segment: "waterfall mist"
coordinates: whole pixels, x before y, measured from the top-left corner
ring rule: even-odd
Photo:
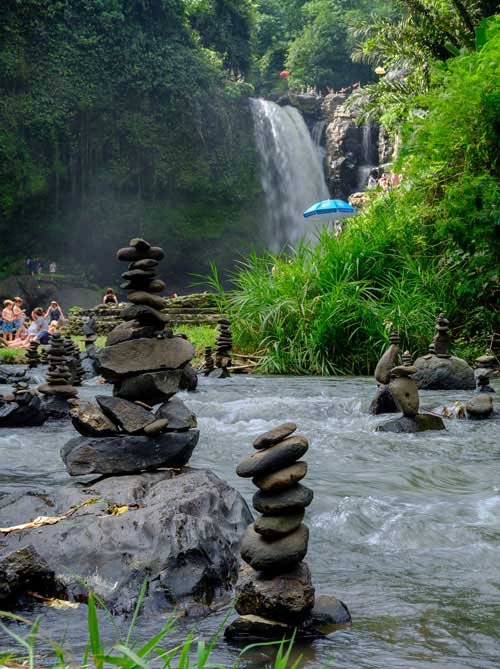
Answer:
[[[321,154],[314,142],[299,110],[289,106],[281,107],[273,102],[261,99],[251,99],[251,106],[254,119],[256,142],[261,164],[261,181],[267,207],[266,244],[269,249],[276,252],[296,244],[301,237],[313,237],[316,229],[315,225],[303,217],[303,211],[316,202],[330,198],[324,175]]]

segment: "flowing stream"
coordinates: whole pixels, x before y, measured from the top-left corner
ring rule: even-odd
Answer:
[[[315,498],[305,517],[311,532],[308,558],[318,593],[335,594],[349,605],[354,623],[352,628],[296,650],[304,653],[304,667],[346,669],[486,669],[498,669],[500,641],[500,482],[498,474],[500,463],[499,421],[447,422],[447,431],[412,435],[376,433],[374,428],[381,419],[365,413],[376,384],[369,378],[237,377],[226,380],[202,379],[197,393],[180,395],[197,414],[202,437],[190,463],[195,467],[208,467],[239,490],[249,502],[254,491],[251,482],[235,477],[236,464],[252,451],[251,442],[255,436],[286,420],[294,420],[310,441],[308,474],[304,482],[315,490]],[[70,481],[59,455],[59,449],[75,432],[69,423],[51,423],[39,428],[0,431],[0,494],[16,489],[37,489]],[[60,612],[37,603],[22,614],[29,618],[42,615],[42,633],[75,649],[75,659],[81,659],[86,623],[86,606]],[[182,638],[190,628],[203,635],[213,634],[228,612],[227,608],[200,620],[182,620],[173,640]],[[470,396],[459,392],[420,392],[423,407],[433,407]],[[138,634],[145,639],[159,630],[162,620],[151,611],[139,619]],[[240,666],[255,669],[269,667],[270,650],[262,649],[250,653]],[[231,667],[239,651],[221,641],[213,660]],[[85,398],[111,391],[108,386],[86,384],[79,393]],[[104,617],[103,633],[112,639],[113,627]],[[0,630],[0,649],[8,643]]]
[[[261,167],[261,182],[266,203],[267,221],[267,245],[270,250],[277,252],[295,245],[302,236],[313,238],[318,227],[303,217],[303,211],[316,202],[330,198],[323,171],[321,152],[315,144],[300,112],[291,106],[282,107],[273,102],[261,99],[251,99],[251,106],[254,119],[256,142],[260,157]]]

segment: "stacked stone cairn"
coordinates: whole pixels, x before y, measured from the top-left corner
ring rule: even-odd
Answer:
[[[77,392],[71,383],[71,372],[68,366],[64,341],[60,333],[54,333],[51,337],[47,355],[48,369],[46,375],[46,382],[38,388],[39,392],[47,396],[57,397],[67,399],[77,397]]]
[[[303,522],[306,507],[312,502],[314,491],[299,483],[307,473],[307,463],[299,459],[308,451],[308,440],[303,436],[293,434],[297,426],[293,423],[285,423],[258,437],[253,444],[257,452],[240,463],[236,471],[239,476],[252,479],[258,490],[253,497],[253,506],[261,515],[248,527],[241,544],[241,557],[243,561],[236,589],[235,608],[240,616],[226,628],[225,635],[228,639],[258,640],[264,638],[280,639],[285,634],[292,633],[295,628],[299,637],[316,637],[325,631],[325,626],[350,623],[350,616],[346,606],[334,598],[323,598],[321,616],[315,608],[315,591],[307,563],[303,561],[308,549],[309,530]]]
[[[390,344],[378,362],[375,371],[374,375],[378,385],[376,394],[370,405],[370,413],[376,415],[386,413],[397,413],[398,409],[389,389],[390,376],[392,368],[396,366],[399,358],[399,351],[400,339],[398,330],[391,331],[389,339]]]
[[[419,389],[450,390],[457,389],[466,390],[473,389],[475,385],[474,372],[466,361],[451,355],[450,351],[451,341],[449,323],[444,314],[440,313],[437,319],[434,336],[427,355],[418,358],[415,362],[416,372],[413,378],[417,384]]]
[[[232,334],[230,328],[230,324],[229,320],[225,318],[218,319],[218,335],[216,339],[216,354],[215,361],[216,367],[221,369],[220,378],[226,378],[230,376],[229,369],[232,363],[231,359],[232,339]]]
[[[468,401],[465,405],[465,410],[466,418],[473,420],[481,420],[489,418],[500,418],[500,412],[495,406],[493,395],[495,391],[490,384],[490,379],[493,374],[499,367],[498,361],[496,357],[492,355],[485,355],[475,359],[476,367],[474,371],[476,382],[475,396]]]
[[[105,380],[113,384],[113,396],[96,396],[96,404],[79,400],[72,403],[71,417],[74,426],[82,436],[72,439],[63,447],[61,454],[70,475],[97,474],[110,475],[132,473],[164,467],[180,468],[187,464],[198,441],[199,435],[194,414],[178,399],[171,399],[180,387],[187,367],[194,355],[193,345],[182,336],[173,336],[168,319],[161,311],[166,301],[156,294],[164,289],[166,285],[156,276],[156,267],[164,255],[162,248],[152,246],[143,239],[132,239],[128,247],[120,249],[117,254],[118,260],[130,262],[128,270],[122,275],[130,304],[122,313],[124,321],[112,330],[107,339],[106,346],[97,353],[101,373]]]
[[[41,360],[40,355],[38,349],[39,345],[38,341],[31,341],[28,349],[26,353],[26,356],[28,360],[28,367],[31,369],[38,367],[39,364],[41,364]]]
[[[71,375],[71,382],[73,386],[80,386],[83,378],[84,372],[81,366],[81,363],[78,346],[72,340],[71,336],[66,335],[64,339],[64,346],[66,355],[66,359]]]
[[[5,427],[30,427],[42,425],[48,417],[42,405],[40,397],[35,391],[30,389],[28,382],[19,380],[15,383],[12,394],[4,396],[0,396],[0,428]]]
[[[445,429],[443,421],[439,416],[428,413],[419,413],[420,404],[418,387],[413,377],[417,371],[413,363],[411,354],[406,350],[402,356],[402,364],[393,368],[390,373],[389,391],[396,405],[403,415],[399,418],[391,420],[378,426],[376,430],[386,432],[403,432],[408,433],[429,430],[438,430]]]
[[[202,372],[205,376],[209,376],[211,372],[215,371],[215,362],[212,353],[213,350],[211,346],[207,346],[205,349],[204,363],[202,368]]]

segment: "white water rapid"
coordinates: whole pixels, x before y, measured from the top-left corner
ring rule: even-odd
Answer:
[[[303,217],[303,211],[316,202],[330,198],[324,175],[321,156],[299,111],[291,106],[280,107],[273,102],[260,99],[252,99],[251,104],[254,120],[256,140],[261,162],[261,181],[267,209],[266,243],[269,249],[275,252],[292,247],[303,237],[313,238],[318,228],[317,224]]]

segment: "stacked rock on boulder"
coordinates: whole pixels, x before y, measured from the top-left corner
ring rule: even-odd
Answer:
[[[41,364],[41,359],[38,350],[39,344],[36,340],[31,341],[28,349],[26,352],[26,356],[28,360],[28,367],[32,369],[38,367],[39,364]]]
[[[0,396],[0,428],[31,427],[42,425],[47,420],[47,415],[42,405],[40,397],[34,390],[30,390],[29,385],[26,381],[18,381],[14,386],[12,394],[4,396]]]
[[[313,500],[313,491],[300,483],[307,472],[307,464],[299,459],[308,451],[308,440],[303,436],[293,434],[297,426],[293,423],[285,423],[257,438],[253,445],[258,452],[238,464],[237,475],[251,479],[259,489],[253,497],[253,507],[262,514],[248,527],[241,544],[242,565],[236,590],[235,607],[239,617],[226,628],[225,635],[228,639],[243,639],[280,638],[296,629],[300,637],[313,637],[321,635],[321,625],[315,613],[315,591],[307,563],[303,562],[308,549],[309,531],[303,521],[306,508]],[[334,598],[329,598],[327,607],[324,601],[322,623],[343,624],[350,622],[350,616],[346,606]]]
[[[231,333],[229,320],[225,318],[218,319],[218,326],[219,332],[216,341],[216,354],[215,361],[216,367],[221,369],[220,378],[226,378],[230,376],[229,369],[231,365],[232,333]]]
[[[451,406],[446,406],[440,409],[440,414],[447,418],[453,418],[475,420],[496,419],[500,418],[500,411],[495,405],[494,398],[495,390],[490,385],[490,379],[493,374],[498,368],[498,362],[495,356],[491,355],[485,355],[476,359],[476,369],[473,371],[476,379],[476,388],[474,392],[474,396],[466,402],[456,402]]]
[[[125,322],[117,326],[109,335],[105,347],[97,353],[101,375],[113,385],[113,397],[96,396],[97,405],[87,402],[74,402],[71,411],[72,422],[82,436],[71,439],[60,452],[70,475],[132,473],[164,467],[180,468],[187,464],[198,441],[199,433],[191,420],[171,422],[170,414],[180,411],[170,411],[169,401],[181,387],[186,368],[194,355],[194,348],[185,337],[173,335],[168,325],[168,319],[160,310],[165,300],[156,294],[166,286],[156,275],[157,263],[164,255],[162,250],[141,239],[133,239],[128,247],[117,252],[118,259],[131,262],[128,271],[122,275],[125,281],[122,287],[130,290],[128,298],[132,303],[122,313]],[[161,404],[156,413],[152,407]],[[184,415],[191,414],[185,406]]]
[[[390,375],[392,368],[395,367],[398,361],[400,339],[398,331],[394,329],[389,338],[390,344],[387,350],[383,354],[376,366],[374,376],[378,383],[378,386],[376,394],[370,405],[370,413],[376,415],[386,413],[397,413],[398,409],[389,389]]]
[[[402,357],[402,365],[393,368],[390,373],[389,391],[399,410],[403,413],[402,417],[385,422],[377,427],[377,431],[390,432],[402,432],[409,433],[430,430],[438,430],[445,429],[442,419],[437,415],[426,413],[419,413],[420,400],[417,385],[413,378],[416,372],[416,368],[412,363],[412,355],[406,350]]]
[[[415,361],[416,373],[413,377],[419,389],[448,390],[466,390],[475,388],[474,372],[467,362],[450,354],[451,338],[449,332],[449,322],[441,312],[437,320],[435,334],[428,354],[419,358]]]

